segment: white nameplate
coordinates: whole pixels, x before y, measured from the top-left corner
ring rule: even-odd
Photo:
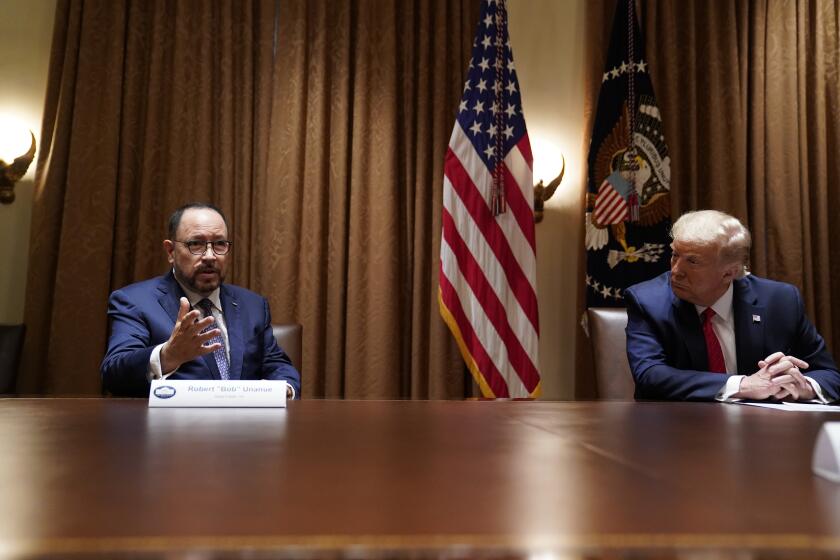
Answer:
[[[148,407],[286,407],[287,381],[267,380],[178,380],[157,379],[151,382]]]
[[[815,473],[825,478],[834,482],[840,483],[840,422],[825,422],[818,435],[813,455],[812,467]]]

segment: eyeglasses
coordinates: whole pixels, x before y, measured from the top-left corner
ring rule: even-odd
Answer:
[[[227,240],[205,241],[199,240],[189,240],[185,241],[175,241],[184,245],[192,255],[202,255],[206,253],[208,245],[210,246],[214,254],[219,256],[227,254],[234,242]]]

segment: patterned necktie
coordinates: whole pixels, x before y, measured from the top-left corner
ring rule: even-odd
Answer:
[[[705,337],[708,361],[708,370],[712,372],[721,373],[726,373],[726,368],[721,346],[719,341],[713,329],[712,319],[715,314],[713,309],[709,307],[701,314],[703,333]]]
[[[226,380],[230,379],[229,366],[224,339],[220,334],[209,341],[209,344],[220,343],[221,347],[214,351],[213,353],[220,375],[221,379]],[[202,312],[203,317],[212,316],[212,303],[209,299],[205,298],[200,301],[196,305]],[[217,327],[215,322],[202,331],[202,333]]]

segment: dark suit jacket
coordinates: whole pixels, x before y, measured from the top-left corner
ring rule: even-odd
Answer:
[[[109,299],[108,315],[111,321],[111,333],[106,354],[100,368],[104,389],[115,395],[126,396],[147,397],[149,390],[147,375],[151,353],[154,347],[168,340],[177,319],[180,298],[186,296],[171,272],[166,275],[127,286],[112,293]],[[300,376],[288,357],[277,344],[273,336],[268,302],[262,296],[237,286],[222,283],[220,297],[228,333],[230,358],[230,375],[232,379],[263,379],[286,380],[294,387],[296,395],[300,395]],[[180,365],[172,379],[221,379],[212,353]]]
[[[706,348],[699,317],[694,305],[676,297],[670,288],[670,271],[653,279],[628,288],[624,293],[628,316],[627,335],[627,354],[636,385],[635,395],[636,399],[677,400],[713,400],[726,382],[726,376],[708,371]],[[811,366],[803,373],[819,383],[827,399],[836,400],[840,395],[840,374],[822,338],[805,315],[803,304],[798,290],[792,285],[748,275],[734,282],[733,306],[738,374],[750,375],[758,369],[757,362],[778,350],[805,360]]]

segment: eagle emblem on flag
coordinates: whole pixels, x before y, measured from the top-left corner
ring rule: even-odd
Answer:
[[[634,133],[634,150],[628,149],[625,136],[627,128],[626,108],[623,116],[600,146],[597,153],[595,175],[604,178],[596,193],[587,193],[587,208],[592,217],[587,223],[586,241],[587,249],[601,249],[610,238],[605,229],[612,225],[612,234],[627,251],[628,247],[626,243],[624,222],[631,221],[641,226],[649,226],[669,218],[670,212],[670,161],[658,109],[655,105],[641,104],[638,117],[642,128]]]

